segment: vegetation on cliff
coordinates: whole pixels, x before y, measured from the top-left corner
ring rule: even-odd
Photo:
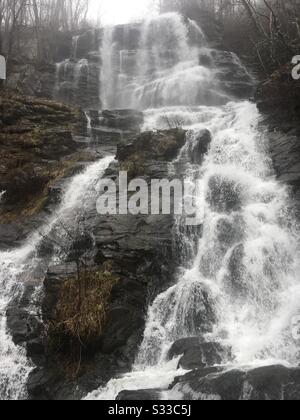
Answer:
[[[41,210],[47,199],[49,187],[68,173],[82,157],[77,150],[77,146],[73,139],[72,134],[80,133],[85,125],[85,117],[81,111],[52,101],[17,95],[7,89],[1,93],[0,102],[0,156],[1,160],[0,175],[0,189],[2,193],[2,204],[0,214],[0,222],[5,223],[12,222],[35,214]]]
[[[90,270],[81,270],[76,276],[66,279],[61,289],[59,299],[56,306],[55,317],[49,325],[49,337],[56,346],[56,350],[69,344],[71,353],[79,347],[96,344],[100,339],[106,324],[108,311],[110,306],[111,293],[113,288],[118,282],[118,277],[113,272],[109,264],[105,264],[103,268],[92,271]]]

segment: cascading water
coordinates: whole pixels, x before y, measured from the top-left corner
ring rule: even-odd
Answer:
[[[71,59],[67,59],[62,62],[56,64],[56,73],[54,93],[54,97],[57,99],[61,99],[61,95],[65,99],[67,99],[71,102],[77,98],[80,94],[80,90],[83,86],[86,91],[89,85],[89,64],[87,59],[82,59],[75,62]],[[64,96],[70,96],[66,98]]]
[[[45,273],[49,263],[39,256],[39,247],[44,239],[50,236],[56,239],[55,243],[63,243],[67,246],[64,232],[71,232],[76,226],[76,220],[84,214],[91,206],[95,205],[95,186],[113,159],[112,155],[108,156],[88,166],[86,170],[73,178],[67,187],[62,198],[62,202],[55,215],[45,222],[44,226],[28,238],[22,247],[9,251],[0,252],[0,283],[1,287],[0,300],[0,400],[26,399],[26,382],[28,375],[33,367],[27,359],[25,349],[14,344],[7,328],[6,311],[10,302],[21,296],[27,281],[31,279],[37,268]],[[57,254],[54,258],[59,255],[59,248]]]
[[[127,108],[144,109],[161,106],[215,104],[219,105],[227,103],[229,98],[221,89],[216,74],[217,70],[213,66],[209,68],[201,64],[200,59],[201,54],[206,56],[209,52],[204,35],[197,25],[192,21],[184,22],[181,16],[175,13],[171,13],[148,20],[141,24],[139,32],[138,50],[124,50],[118,37],[118,33],[115,28],[107,27],[104,31],[101,53],[103,64],[100,80],[102,100],[105,108],[111,109],[116,108]]]
[[[188,29],[196,24],[184,24],[179,16],[173,14],[159,17],[142,24],[140,49],[137,53],[133,74],[129,76],[119,72],[114,52],[105,67],[116,81],[114,90],[106,100],[106,105],[144,108],[145,120],[144,129],[165,129],[180,125],[188,130],[187,143],[178,159],[186,159],[186,174],[200,179],[197,200],[200,204],[199,215],[202,219],[203,231],[194,247],[189,234],[184,235],[181,247],[186,256],[174,285],[157,297],[149,309],[143,340],[131,373],[110,381],[106,386],[88,395],[87,399],[113,399],[123,390],[157,389],[166,390],[175,377],[182,373],[177,368],[178,360],[168,360],[168,350],[177,339],[199,336],[210,342],[216,342],[230,351],[223,360],[224,365],[244,368],[275,363],[298,365],[299,345],[291,330],[293,316],[300,311],[299,252],[298,232],[290,208],[287,188],[276,181],[271,161],[267,154],[267,140],[259,128],[260,116],[255,105],[246,101],[233,101],[233,96],[224,94],[224,85],[233,77],[221,67],[219,53],[208,48],[202,37],[199,50],[188,41]],[[210,131],[212,139],[209,151],[202,165],[190,165],[188,152],[198,141],[203,128]],[[249,76],[235,55],[227,52],[226,56],[239,71],[240,80],[249,82]],[[112,28],[109,28],[109,42],[115,42]],[[108,78],[108,71],[104,70],[102,77]],[[161,398],[168,398],[168,393],[162,393]]]

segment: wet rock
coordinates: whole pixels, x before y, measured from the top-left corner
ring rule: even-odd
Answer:
[[[151,389],[147,390],[129,391],[123,391],[117,396],[116,400],[119,401],[156,401],[160,400],[161,396],[161,390]]]
[[[212,209],[217,212],[222,213],[229,213],[240,210],[242,206],[243,200],[243,189],[241,185],[235,180],[229,179],[220,175],[213,175],[209,180],[208,185],[209,191],[207,197]]]
[[[146,132],[142,133],[131,143],[123,143],[118,146],[117,159],[122,162],[129,162],[131,157],[131,163],[135,163],[134,158],[141,167],[148,160],[171,161],[176,157],[186,141],[186,132],[181,129],[170,129],[172,130],[167,130],[155,132]]]
[[[121,347],[126,344],[133,332],[139,330],[143,325],[144,321],[143,314],[138,314],[134,309],[134,307],[131,311],[129,307],[123,306],[125,307],[116,307],[111,310],[109,315],[107,324],[105,332],[101,338],[101,343],[100,350],[105,354],[111,354],[117,349]]]
[[[44,283],[44,298],[42,304],[42,309],[45,319],[50,321],[55,319],[56,304],[58,301],[61,288],[64,283],[65,279],[73,275],[77,272],[77,268],[75,263],[68,263],[50,267],[49,267]]]
[[[211,133],[207,130],[202,130],[201,132],[197,134],[196,138],[195,138],[190,146],[190,150],[189,152],[191,159],[192,164],[196,164],[200,165],[203,161],[204,155],[207,154],[212,138],[211,137]]]
[[[22,228],[17,225],[13,224],[0,224],[0,248],[7,249],[5,248],[15,247],[19,241],[23,238],[23,232]]]
[[[83,231],[84,232],[80,232],[73,238],[72,243],[68,257],[69,261],[79,261],[80,258],[89,251],[93,250],[94,246],[94,240],[92,236],[89,232]]]
[[[170,350],[168,355],[170,359],[180,355],[183,355],[179,362],[179,367],[188,370],[197,369],[211,366],[227,362],[230,357],[230,352],[218,343],[211,342],[207,342],[202,338],[197,337],[188,338],[179,340],[175,342]]]
[[[234,370],[221,372],[219,368],[211,368],[195,370],[181,377],[177,378],[171,388],[180,394],[184,399],[213,400],[221,400],[225,401],[232,400],[249,400],[253,401],[260,400],[268,401],[272,400],[276,401],[281,400],[299,400],[300,384],[300,368],[289,368],[281,366],[267,366],[248,371]]]
[[[87,58],[87,54],[92,51],[96,51],[98,47],[97,43],[98,45],[97,35],[96,31],[92,29],[92,30],[87,31],[82,34],[78,36],[76,49],[77,50],[72,52],[76,53],[76,57],[74,58]]]
[[[81,375],[76,382],[80,393],[89,393],[111,378],[130,371],[143,336],[148,303],[168,285],[175,269],[173,254],[173,240],[172,236],[173,220],[172,216],[156,215],[113,215],[103,216],[97,213],[96,208],[91,207],[86,219],[86,226],[94,241],[94,247],[90,251],[89,265],[96,266],[110,264],[118,280],[111,293],[106,319],[101,334],[97,336],[92,345],[86,346],[82,352]],[[131,162],[135,154],[145,152],[142,168],[142,175],[147,181],[153,178],[167,178],[169,175],[165,152],[169,155],[168,149],[159,144],[161,139],[172,143],[172,155],[176,155],[185,141],[185,132],[173,132],[151,133],[131,141],[132,147],[122,144],[121,149],[127,162]],[[44,283],[43,320],[50,323],[55,319],[56,307],[65,280],[77,270],[75,265],[71,264],[66,266],[50,267]],[[57,362],[73,357],[68,346],[58,349],[58,354],[48,356],[45,369],[52,372]],[[64,393],[73,393],[73,386],[64,385],[65,379],[57,378],[58,386],[53,391],[51,398],[57,399]],[[118,163],[114,162],[104,175],[116,180],[121,167],[125,163],[121,159]],[[152,138],[151,145],[147,144],[148,137]],[[161,160],[151,159],[159,155]]]
[[[143,113],[138,111],[132,110],[116,110],[112,111],[104,110],[102,112],[102,116],[101,123],[105,126],[112,128],[118,129],[125,130],[139,131],[144,121]]]
[[[283,366],[267,366],[250,371],[247,375],[244,387],[243,399],[258,400],[300,400],[300,368],[292,368],[290,369]]]
[[[220,400],[231,401],[240,400],[242,393],[245,377],[245,373],[238,370],[234,370],[223,373],[217,373],[221,369],[215,368],[208,368],[193,371],[178,379],[176,384],[172,390],[175,391],[182,395],[184,400],[192,399],[195,400]]]
[[[53,101],[17,95],[8,90],[3,92],[0,105],[0,112],[3,116],[0,125],[1,160],[0,173],[0,191],[6,191],[0,210],[0,219],[4,224],[23,221],[24,217],[28,223],[28,215],[35,216],[47,203],[48,196],[51,192],[49,184],[53,185],[65,176],[80,157],[76,154],[81,146],[73,140],[73,135],[81,133],[86,124],[85,115],[78,110]]]
[[[259,85],[256,94],[256,102],[257,100],[259,110],[264,113],[278,115],[279,120],[282,120],[286,122],[295,119],[296,122],[299,117],[300,107],[300,88],[299,83],[292,78],[292,64],[288,63],[280,68],[272,74],[270,78]]]
[[[221,81],[221,88],[226,94],[231,95],[240,99],[252,97],[255,92],[255,80],[250,74],[235,53],[228,51],[215,50],[211,52],[214,63],[219,70],[217,74],[218,79]]]

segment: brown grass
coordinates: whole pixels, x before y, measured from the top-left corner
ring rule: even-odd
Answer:
[[[50,329],[50,335],[59,337],[63,339],[77,340],[81,344],[92,342],[100,338],[106,322],[109,308],[112,289],[118,283],[118,277],[106,268],[100,271],[80,273],[80,278],[76,277],[70,278],[65,282],[60,295],[56,310],[56,319]],[[83,295],[80,299],[80,287],[84,291]]]

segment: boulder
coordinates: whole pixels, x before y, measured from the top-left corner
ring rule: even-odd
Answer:
[[[217,365],[228,362],[230,355],[229,350],[224,348],[221,344],[212,342],[206,342],[203,338],[199,337],[192,337],[190,338],[182,339],[175,342],[172,346],[170,350],[168,355],[170,359],[180,355],[183,355],[179,362],[179,367],[188,370],[197,369]]]
[[[169,130],[165,130],[156,132],[143,132],[131,143],[122,143],[118,145],[117,158],[120,162],[127,162],[133,164],[135,163],[141,167],[141,169],[145,161],[171,161],[176,158],[180,150],[184,146],[186,139],[186,131],[181,129],[173,129]]]
[[[161,390],[154,389],[150,389],[148,390],[127,391],[124,391],[120,392],[116,399],[118,401],[156,401],[160,400],[161,396]]]
[[[186,399],[234,401],[241,400],[260,401],[299,400],[300,396],[300,368],[289,368],[279,365],[277,366],[268,366],[246,371],[236,369],[234,370],[223,371],[218,368],[210,368],[195,370],[183,376],[176,379],[170,388],[175,392],[180,394],[185,401]]]

